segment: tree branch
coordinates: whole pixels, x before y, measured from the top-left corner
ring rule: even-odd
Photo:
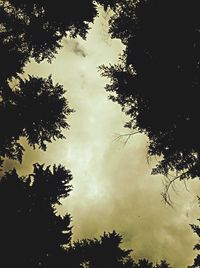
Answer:
[[[175,184],[176,180],[180,179],[181,175],[174,176],[169,174],[172,178],[173,179],[169,179],[167,176],[164,183],[164,190],[161,194],[162,198],[163,196],[163,201],[170,206],[173,207],[173,200],[172,202],[169,192],[171,187],[174,190],[172,191],[176,191],[175,188]]]
[[[124,145],[126,145],[129,140],[133,135],[141,133],[138,131],[135,132],[123,134],[118,135],[117,138],[114,139],[114,141],[118,141],[124,139],[125,137]]]

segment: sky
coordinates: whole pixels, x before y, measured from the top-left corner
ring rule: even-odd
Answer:
[[[111,40],[108,31],[108,21],[109,15],[102,11],[91,27],[86,42],[80,38],[63,40],[63,47],[51,64],[44,62],[40,64],[32,62],[26,67],[26,73],[47,77],[51,73],[54,82],[63,85],[67,92],[66,97],[69,102],[69,106],[76,111],[68,117],[71,130],[64,131],[66,139],[49,144],[46,152],[30,149],[23,140],[26,150],[22,166],[10,160],[5,163],[7,169],[16,165],[20,175],[29,174],[32,170],[32,164],[36,162],[48,164],[62,164],[73,172],[73,190],[70,196],[62,201],[62,205],[58,209],[61,214],[68,212],[72,215],[73,239],[90,238],[98,237],[104,232],[115,230],[124,236],[122,247],[133,249],[133,257],[136,259],[145,257],[154,262],[158,262],[162,259],[166,259],[173,267],[182,268],[191,264],[197,253],[193,249],[194,244],[198,242],[198,237],[193,233],[189,225],[193,223],[197,224],[200,211],[197,201],[197,196],[200,189],[198,181],[187,182],[187,190],[183,182],[177,182],[175,191],[171,190],[170,194],[174,203],[172,208],[162,201],[161,193],[163,189],[163,176],[151,176],[151,169],[157,163],[157,158],[152,158],[149,164],[147,160],[147,137],[141,134],[133,135],[126,144],[124,138],[118,139],[119,135],[130,133],[123,126],[128,119],[122,112],[120,106],[108,99],[108,95],[103,87],[110,82],[101,76],[97,66],[116,63],[123,47],[120,41],[116,39]]]

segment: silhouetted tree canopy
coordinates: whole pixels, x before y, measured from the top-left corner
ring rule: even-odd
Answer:
[[[145,259],[135,262],[130,254],[132,250],[126,250],[121,248],[122,236],[113,231],[112,233],[104,233],[99,239],[87,239],[79,240],[71,244],[70,243],[72,233],[70,224],[71,218],[68,213],[61,217],[57,212],[55,205],[60,203],[60,198],[67,198],[72,188],[70,184],[72,177],[70,171],[61,166],[50,168],[50,166],[45,168],[44,165],[34,164],[33,173],[27,176],[21,177],[18,175],[15,169],[4,174],[0,181],[0,211],[1,215],[0,228],[0,266],[6,268],[17,267],[26,268],[45,267],[43,268],[68,267],[79,268],[83,267],[96,268],[170,268],[170,266],[164,261],[154,267],[152,263]]]
[[[61,0],[57,2],[42,0],[43,1],[32,0],[28,1],[20,0],[1,0],[0,3],[0,120],[2,128],[0,139],[0,164],[2,164],[4,158],[7,157],[21,161],[23,153],[23,148],[19,141],[20,137],[26,137],[29,144],[34,147],[37,145],[42,149],[46,149],[46,143],[56,138],[62,138],[61,129],[69,127],[65,118],[73,111],[69,109],[67,102],[64,98],[64,91],[60,85],[53,85],[51,77],[45,79],[31,76],[27,79],[23,79],[22,76],[26,64],[31,59],[35,59],[38,63],[45,59],[51,62],[57,51],[61,46],[61,39],[66,36],[75,37],[79,35],[85,39],[89,27],[89,23],[92,22],[97,14],[97,2],[106,8],[110,5],[108,0],[95,1],[91,0],[77,1],[77,0],[68,2]],[[112,0],[112,6],[115,4],[116,0]],[[16,84],[15,88],[12,84]]]
[[[7,157],[21,161],[23,153],[23,148],[19,141],[19,137],[25,137],[30,145],[34,147],[37,145],[42,149],[46,150],[46,142],[51,142],[53,139],[65,137],[61,133],[61,128],[68,128],[69,126],[66,122],[66,118],[72,111],[68,106],[66,98],[65,100],[63,87],[58,84],[54,85],[50,76],[47,79],[31,76],[29,78],[24,80],[19,78],[18,84],[13,91],[9,86],[2,93],[2,98],[0,102],[0,120],[1,124],[0,147],[0,157]]]
[[[171,264],[169,264],[164,260],[163,260],[159,263],[161,264],[157,264],[156,263],[155,268],[173,268],[169,265]]]
[[[200,74],[200,18],[199,14],[200,6],[200,2],[196,0],[186,1],[178,0],[174,1],[164,0],[142,0],[138,1],[124,0],[118,5],[113,16],[110,21],[110,31],[113,38],[120,38],[125,46],[125,50],[120,60],[119,64],[101,67],[102,75],[111,79],[111,83],[105,89],[111,94],[110,98],[121,105],[126,114],[130,116],[130,121],[125,126],[131,129],[135,129],[140,132],[146,134],[149,138],[149,149],[148,153],[150,156],[154,155],[161,156],[162,159],[153,171],[154,174],[160,173],[166,175],[172,174],[176,171],[179,179],[200,177],[200,151],[199,100]]]
[[[51,61],[57,51],[61,47],[61,43],[62,38],[68,36],[75,37],[79,35],[85,39],[89,27],[89,23],[93,21],[98,12],[96,2],[106,7],[110,5],[110,1],[104,0],[95,1],[91,0],[86,0],[82,1],[76,0],[68,2],[61,0],[57,2],[42,0],[32,0],[28,1],[22,0],[0,0],[0,58],[1,64],[0,71],[1,75],[0,79],[10,78],[18,73],[21,73],[26,62],[33,58],[38,62],[40,62],[44,59]],[[111,1],[112,6],[115,5],[116,0]]]
[[[6,71],[4,66],[2,66],[2,72],[8,76],[9,78],[17,72],[21,72],[24,65],[32,56],[38,63],[44,59],[51,60],[55,53],[61,46],[60,42],[65,35],[66,37],[68,32],[71,37],[79,35],[85,38],[88,28],[89,28],[88,23],[92,22],[97,13],[96,8],[92,0],[80,1],[70,1],[70,3],[66,3],[66,1],[61,0],[57,2],[42,0],[43,1],[32,0],[28,1],[14,0],[4,1],[2,0],[0,4],[0,10],[1,40],[0,45],[1,57],[1,62],[6,63]]]
[[[187,267],[190,268],[196,268],[200,267],[200,254],[199,254],[195,257],[193,265]],[[194,233],[196,233],[199,238],[200,236],[200,228],[199,226],[195,224],[191,224],[191,227]],[[193,249],[196,250],[200,250],[200,240],[194,247]],[[198,197],[198,202],[200,206],[200,197]],[[197,220],[200,221],[200,219]]]
[[[44,168],[44,165],[35,164],[33,174],[25,177],[20,177],[15,170],[7,172],[0,180],[0,211],[1,215],[0,226],[0,242],[1,246],[0,259],[0,266],[8,268],[15,267],[29,268],[42,267],[63,267],[63,257],[65,252],[63,246],[69,243],[71,238],[70,216],[67,214],[63,217],[56,215],[55,204],[59,204],[60,198],[67,197],[72,188],[69,184],[72,178],[70,171],[61,166],[54,166],[51,171],[50,167]]]
[[[167,262],[162,260],[160,264],[154,265],[146,259],[142,259],[137,262],[134,260],[130,254],[133,250],[126,250],[121,248],[120,245],[122,242],[122,236],[114,231],[110,233],[105,233],[101,236],[99,240],[97,239],[87,239],[79,240],[75,242],[71,245],[67,251],[67,261],[71,264],[73,268],[100,268],[104,267],[109,268],[171,268]]]
[[[129,268],[133,267],[128,264],[132,262],[130,255],[131,250],[124,250],[120,248],[120,244],[122,240],[122,237],[114,231],[111,233],[106,233],[98,239],[84,239],[76,242],[69,248],[67,256],[70,262],[74,268],[82,267],[84,263],[86,267],[93,268],[97,268],[106,267],[110,268],[112,267],[118,268],[125,267]]]

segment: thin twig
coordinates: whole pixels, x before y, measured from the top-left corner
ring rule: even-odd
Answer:
[[[176,176],[171,179],[170,180],[167,176],[167,180],[165,180],[164,186],[164,190],[161,194],[165,203],[173,207],[173,202],[172,202],[169,192],[171,187],[176,193],[175,184],[176,180],[179,179],[180,179],[181,175],[178,176]],[[173,175],[167,174],[171,176]]]
[[[125,146],[129,140],[133,135],[141,133],[138,131],[135,132],[123,134],[118,135],[114,140],[114,141],[118,141],[124,138],[125,136],[126,138],[124,144]]]

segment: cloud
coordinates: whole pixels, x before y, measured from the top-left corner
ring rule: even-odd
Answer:
[[[78,56],[85,57],[87,56],[86,52],[83,47],[81,47],[79,42],[75,39],[65,39],[64,43],[68,50],[70,50]]]

